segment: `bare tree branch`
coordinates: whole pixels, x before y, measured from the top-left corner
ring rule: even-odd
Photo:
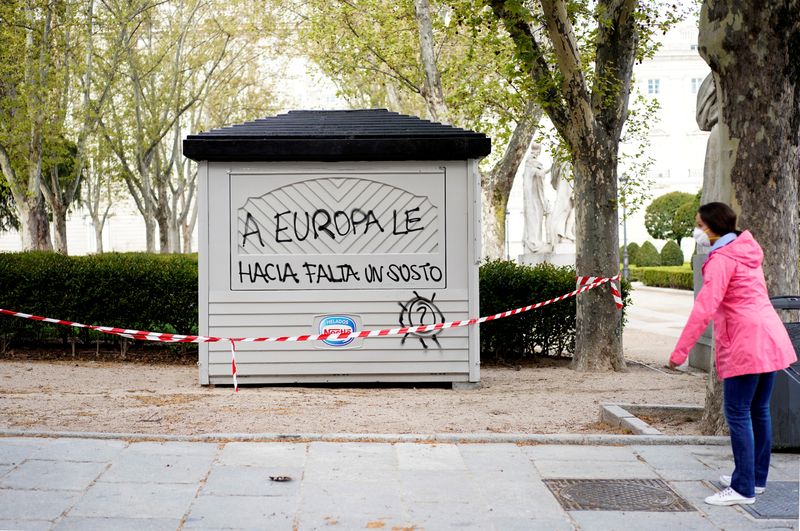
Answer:
[[[638,0],[600,0],[596,9],[598,21],[597,48],[594,80],[592,90],[592,107],[598,122],[610,128],[607,132],[615,138],[619,138],[625,121],[630,93],[632,72],[635,54],[638,43],[638,36],[634,14],[639,2]]]
[[[529,22],[518,14],[527,10],[520,0],[490,0],[489,4],[497,17],[504,22],[505,27],[515,44],[519,58],[530,68],[532,77],[539,92],[539,102],[555,127],[565,138],[569,128],[568,123],[567,110],[553,73],[546,59],[542,48],[532,31]]]

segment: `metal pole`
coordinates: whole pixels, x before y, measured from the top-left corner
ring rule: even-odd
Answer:
[[[622,202],[623,216],[623,270],[622,275],[625,280],[629,280],[629,264],[628,260],[627,237],[627,226],[626,205],[624,201]],[[623,174],[620,178],[620,182],[624,187],[627,182],[627,175]]]
[[[626,218],[626,208],[623,202],[623,277],[625,280],[629,280],[629,267],[628,256],[627,241]]]
[[[510,240],[508,232],[509,230],[509,221],[508,217],[510,217],[507,210],[504,222],[504,244],[506,253],[506,260],[510,260],[510,250],[509,248],[510,244]]]

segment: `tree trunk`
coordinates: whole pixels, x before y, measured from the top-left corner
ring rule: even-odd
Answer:
[[[156,251],[155,234],[156,224],[152,216],[143,213],[145,225],[146,247],[146,252],[151,253],[155,253]]]
[[[96,249],[96,253],[102,254],[104,252],[103,243],[103,239],[102,237],[103,233],[104,223],[99,222],[99,220],[93,217],[93,226],[95,235]]]
[[[66,206],[57,201],[50,203],[53,219],[53,228],[54,244],[55,250],[59,253],[66,255],[68,254],[67,235],[67,210]]]
[[[422,95],[427,104],[429,113],[433,121],[449,123],[448,109],[445,105],[439,72],[437,66],[434,45],[432,25],[430,15],[430,6],[428,0],[414,0],[420,47],[420,56],[425,75],[425,81],[422,90]]]
[[[504,200],[503,193],[495,186],[491,187],[487,184],[494,180],[491,174],[481,173],[481,182],[487,182],[486,186],[481,186],[482,198],[482,224],[483,258],[490,260],[506,259],[505,244],[505,227],[507,195]],[[502,182],[497,184],[502,186]]]
[[[156,217],[158,227],[159,239],[159,252],[162,254],[170,254],[169,229],[169,221],[167,216],[159,213]]]
[[[582,150],[574,156],[573,165],[576,207],[576,271],[579,276],[601,276],[608,277],[616,275],[619,269],[617,187],[617,146],[614,140],[596,141],[592,148]],[[585,292],[577,297],[576,346],[572,364],[573,368],[580,371],[622,371],[626,369],[622,348],[620,313],[614,304],[609,288],[605,286]]]
[[[796,0],[777,0],[763,4],[752,2],[734,3],[718,0],[706,0],[703,5],[700,24],[700,52],[712,69],[719,89],[720,121],[726,125],[727,134],[720,140],[733,146],[733,157],[729,171],[737,201],[741,209],[740,226],[750,230],[764,250],[764,272],[771,295],[798,294],[798,258],[800,251],[798,236],[798,176],[800,172],[800,64],[796,51],[800,41],[800,2]]]
[[[184,223],[180,226],[182,237],[182,246],[181,251],[188,254],[192,252],[192,233],[191,228],[188,223]]]
[[[725,435],[725,420],[722,408],[723,406],[723,391],[721,383],[718,379],[716,369],[714,357],[712,357],[707,381],[705,402],[703,415],[701,419],[700,428],[703,435]]]
[[[710,66],[716,82],[720,125],[720,145],[733,155],[722,160],[721,169],[724,180],[728,175],[733,185],[740,226],[751,231],[764,250],[764,271],[768,289],[773,296],[800,293],[797,264],[800,247],[798,239],[798,188],[800,181],[800,68],[796,52],[800,43],[800,2],[796,0],[780,0],[764,3],[705,0],[700,13],[699,52]],[[702,427],[705,434],[722,434],[724,427],[722,411],[722,387],[714,371],[710,371]]]
[[[191,209],[191,213],[188,217],[188,220],[182,224],[182,228],[184,237],[183,242],[183,253],[192,253],[192,236],[196,225],[198,214],[198,208],[197,201],[193,201]]]
[[[482,208],[482,241],[483,257],[489,259],[505,259],[505,224],[508,200],[515,176],[533,138],[543,112],[541,108],[531,100],[526,107],[524,114],[514,131],[502,159],[491,170],[481,175]]]
[[[52,242],[50,236],[50,227],[44,199],[40,191],[34,198],[21,201],[16,201],[21,226],[22,246],[23,250],[30,250],[53,251]]]

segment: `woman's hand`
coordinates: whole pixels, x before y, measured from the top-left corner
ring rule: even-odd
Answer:
[[[672,369],[673,370],[677,370],[678,365],[676,365],[671,359],[668,363],[668,368]]]

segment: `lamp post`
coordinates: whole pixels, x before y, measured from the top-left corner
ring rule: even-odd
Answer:
[[[509,250],[510,245],[509,228],[509,214],[507,209],[506,214],[504,222],[504,235],[505,259],[510,261],[510,248]]]
[[[626,201],[622,200],[623,244],[623,270],[622,275],[625,280],[629,280],[629,268],[627,244],[626,215]],[[628,176],[624,173],[620,176],[619,180],[621,187],[624,188],[628,180]]]

